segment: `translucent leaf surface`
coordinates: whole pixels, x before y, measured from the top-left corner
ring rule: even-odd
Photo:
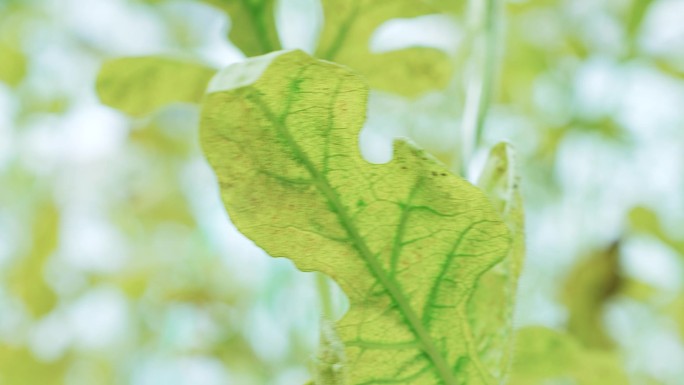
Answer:
[[[347,65],[365,75],[372,87],[409,96],[415,96],[429,90],[445,87],[450,79],[452,71],[452,65],[449,58],[444,52],[429,47],[411,47],[395,51],[374,54],[370,49],[370,39],[375,30],[386,21],[397,18],[407,18],[436,13],[437,9],[420,2],[405,0],[359,0],[351,1],[323,0],[323,5],[325,22],[317,52],[318,57]]]
[[[358,75],[333,63],[315,60],[300,51],[274,53],[228,67],[213,79],[204,102],[201,125],[201,141],[205,154],[217,175],[224,203],[236,227],[272,256],[291,258],[300,270],[322,272],[334,278],[350,299],[350,310],[335,326],[345,348],[351,384],[390,383],[413,384],[491,384],[492,376],[482,362],[475,335],[468,319],[468,304],[482,275],[508,255],[511,248],[510,232],[486,195],[407,142],[396,141],[393,160],[385,165],[370,164],[361,157],[357,137],[365,119],[367,87]]]
[[[111,60],[105,63],[98,76],[96,88],[101,101],[105,104],[118,109],[131,115],[138,116],[148,114],[167,104],[176,102],[199,103],[209,80],[215,73],[214,69],[195,63],[159,57],[128,57]]]

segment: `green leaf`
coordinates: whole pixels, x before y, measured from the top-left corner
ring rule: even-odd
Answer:
[[[314,59],[300,51],[274,53],[231,66],[218,74],[212,81],[204,101],[201,123],[201,142],[207,158],[217,175],[223,200],[231,218],[240,231],[273,256],[290,258],[302,271],[320,271],[332,277],[349,297],[350,310],[335,326],[345,348],[350,384],[390,383],[417,384],[493,384],[492,376],[483,365],[468,315],[468,304],[481,276],[508,255],[511,247],[510,231],[484,193],[405,141],[396,141],[393,161],[379,165],[367,163],[359,153],[358,136],[365,119],[368,86],[354,72],[333,63]]]
[[[166,58],[150,56],[151,57],[129,57],[116,59],[105,62],[98,76],[96,87],[98,95],[103,103],[134,116],[148,115],[164,105],[176,102],[199,103],[202,97],[209,79],[215,74],[215,70],[200,64]]]
[[[274,11],[276,0],[203,0],[207,3],[213,5],[227,13],[230,17],[231,25],[229,34],[229,38],[233,44],[237,47],[248,57],[260,55],[281,49],[279,38],[275,22],[275,16]]]
[[[620,291],[623,284],[623,279],[620,273],[619,242],[615,242],[608,247],[595,253],[575,267],[566,280],[563,290],[562,301],[569,309],[568,331],[587,347],[598,349],[610,349],[614,347],[614,342],[605,330],[604,321],[604,310],[608,301]]]
[[[442,51],[426,47],[414,47],[377,54],[370,51],[370,39],[375,30],[388,20],[399,18],[408,18],[437,13],[437,9],[424,3],[411,0],[357,0],[353,1],[323,0],[324,17],[325,22],[317,52],[317,57],[347,65],[367,77],[371,87],[408,96],[416,96],[427,91],[446,87],[451,77],[453,66],[448,56]]]
[[[518,185],[518,178],[515,172],[513,149],[506,143],[500,143],[492,149],[478,184],[489,196],[495,208],[500,212],[512,235],[513,244],[506,258],[482,276],[469,303],[469,321],[476,340],[482,363],[499,384],[505,377],[511,364],[513,344],[513,325],[514,307],[518,283],[524,260],[525,248],[523,207]]]
[[[628,384],[629,380],[621,367],[621,363],[616,354],[602,351],[596,351],[585,349],[569,335],[550,329],[542,327],[526,327],[517,332],[516,353],[511,378],[507,385],[536,385],[559,384],[594,385],[619,384]]]

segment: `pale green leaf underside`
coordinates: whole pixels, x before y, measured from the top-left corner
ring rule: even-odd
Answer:
[[[511,242],[508,228],[485,194],[406,142],[397,141],[392,162],[380,165],[370,164],[360,156],[357,137],[365,119],[368,88],[359,76],[344,67],[312,58],[300,51],[271,53],[227,68],[213,80],[202,107],[201,142],[207,158],[218,177],[224,203],[236,227],[272,256],[288,257],[303,271],[320,271],[334,278],[350,299],[350,310],[335,326],[344,345],[350,384],[394,383],[399,384],[491,384],[492,376],[480,362],[478,347],[468,319],[468,304],[480,277],[509,253]]]
[[[98,76],[96,87],[97,93],[103,103],[134,116],[139,116],[151,113],[164,105],[176,102],[199,103],[203,95],[209,80],[216,72],[214,69],[195,63],[159,57],[125,57],[105,62]]]
[[[370,40],[374,32],[386,21],[398,18],[408,18],[437,13],[438,9],[423,1],[407,0],[354,0],[348,1],[322,0],[325,21],[316,55],[324,59],[347,65],[366,77],[371,87],[408,96],[416,96],[427,91],[446,87],[451,77],[454,66],[447,54],[436,49],[425,47],[411,47],[395,51],[376,53],[370,51]]]

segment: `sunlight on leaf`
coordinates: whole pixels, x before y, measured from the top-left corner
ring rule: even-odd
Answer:
[[[302,271],[320,271],[332,277],[349,297],[350,311],[336,324],[336,330],[344,344],[351,384],[393,381],[415,384],[495,384],[494,375],[484,367],[468,315],[468,304],[481,276],[508,255],[511,247],[510,231],[484,193],[405,141],[396,141],[393,160],[385,165],[370,164],[360,156],[357,137],[365,119],[368,86],[355,74],[344,67],[329,62],[316,60],[300,51],[278,52],[228,67],[212,80],[202,110],[201,141],[206,157],[216,173],[226,209],[237,228],[272,256],[291,258]]]
[[[210,78],[215,74],[215,70],[200,64],[159,57],[129,57],[116,59],[105,62],[98,76],[96,88],[101,101],[105,104],[134,116],[146,115],[167,104],[176,102],[199,103]]]

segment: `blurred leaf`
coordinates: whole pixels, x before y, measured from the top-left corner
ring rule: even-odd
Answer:
[[[680,337],[684,340],[684,292],[670,304],[667,309],[666,312],[673,317],[677,325]]]
[[[229,35],[231,42],[243,52],[248,57],[260,55],[281,49],[279,38],[275,22],[274,11],[276,0],[204,0],[206,3],[211,4],[226,12],[230,16],[231,25]]]
[[[197,127],[196,114],[195,114],[180,108],[168,108],[160,111],[152,116],[151,119],[145,121],[139,126],[131,130],[129,136],[129,141],[144,148],[151,156],[159,157],[171,160],[184,160],[197,154],[199,148],[196,137]]]
[[[671,76],[675,78],[684,78],[684,63],[677,63],[677,60],[670,59],[666,58],[655,58],[654,63],[658,69],[665,74]]]
[[[18,86],[25,76],[27,71],[27,58],[22,51],[17,41],[7,41],[7,39],[0,38],[0,82],[4,82],[11,86],[15,87]]]
[[[176,156],[185,157],[190,153],[189,140],[181,140],[181,138],[175,138],[166,134],[163,128],[153,122],[142,127],[136,128],[130,132],[129,140],[134,143],[142,145],[149,151],[159,152],[161,156],[172,157]]]
[[[644,20],[648,13],[648,11],[655,0],[632,0],[629,9],[625,23],[628,38],[634,46],[636,46],[638,35]]]
[[[630,278],[622,277],[622,282],[619,289],[619,294],[623,295],[638,301],[644,302],[648,302],[658,293],[658,289],[647,283]]]
[[[124,226],[127,224],[134,227],[130,230],[139,230],[136,225],[141,225],[147,229],[152,229],[161,224],[167,222],[182,224],[189,226],[195,226],[195,219],[193,214],[188,206],[188,203],[183,193],[176,188],[168,188],[170,185],[162,185],[157,188],[150,188],[149,191],[143,187],[132,195],[126,206],[124,211],[113,213],[115,218]],[[151,180],[159,180],[152,177]]]
[[[569,275],[565,282],[562,300],[569,310],[568,331],[587,347],[595,349],[611,349],[614,345],[614,341],[606,332],[603,320],[605,304],[620,290],[622,283],[622,278],[620,274],[619,247],[619,242],[615,242],[608,248],[597,252],[579,264],[575,268]]]
[[[503,378],[510,365],[513,352],[513,319],[518,280],[524,260],[525,249],[523,208],[515,169],[513,149],[506,143],[500,143],[492,149],[483,172],[478,181],[478,186],[488,194],[495,208],[500,212],[512,235],[513,243],[508,255],[504,260],[482,275],[469,304],[469,319],[484,366],[498,378]]]
[[[655,237],[674,250],[684,259],[684,239],[675,239],[668,234],[662,226],[660,220],[655,212],[645,207],[634,207],[629,214],[629,220],[632,230],[636,232],[649,234]]]
[[[40,317],[50,312],[57,303],[57,295],[43,277],[46,262],[58,245],[59,213],[53,202],[40,205],[35,216],[32,231],[31,245],[27,253],[19,257],[11,267],[8,273],[7,283],[10,292],[20,298],[32,316]]]
[[[110,60],[104,64],[98,76],[96,88],[102,103],[134,116],[146,115],[167,104],[176,102],[199,103],[209,80],[214,74],[215,70],[200,64],[159,57],[129,57]]]
[[[36,359],[32,353],[25,348],[17,348],[0,345],[0,384],[15,385],[31,385],[35,384],[46,385],[64,385],[64,375],[68,367],[66,359],[61,359],[55,362],[42,362]]]
[[[485,194],[406,142],[397,141],[392,162],[377,166],[364,160],[358,150],[358,135],[365,119],[367,88],[361,78],[343,66],[313,59],[300,51],[271,54],[231,66],[218,75],[204,100],[200,142],[218,178],[225,206],[238,229],[273,256],[288,256],[302,271],[320,271],[333,277],[349,297],[351,309],[337,324],[337,332],[344,343],[351,383],[402,381],[418,384],[439,382],[450,385],[466,382],[473,385],[493,383],[497,374],[484,368],[467,316],[467,306],[481,275],[501,261],[511,250],[509,231]]]
[[[516,344],[516,354],[511,373],[511,377],[507,385],[532,385],[565,384],[587,385],[628,384],[628,379],[622,369],[620,361],[616,355],[610,353],[585,349],[569,335],[542,327],[528,327],[518,330]]]
[[[369,48],[372,34],[386,21],[397,18],[407,18],[438,13],[438,9],[419,1],[405,0],[368,0],[352,1],[322,0],[325,22],[316,55],[324,59],[347,65],[364,75],[368,80],[371,87],[408,96],[415,96],[430,90],[446,87],[453,71],[451,60],[444,52],[429,47],[413,47],[382,53],[372,53]]]

